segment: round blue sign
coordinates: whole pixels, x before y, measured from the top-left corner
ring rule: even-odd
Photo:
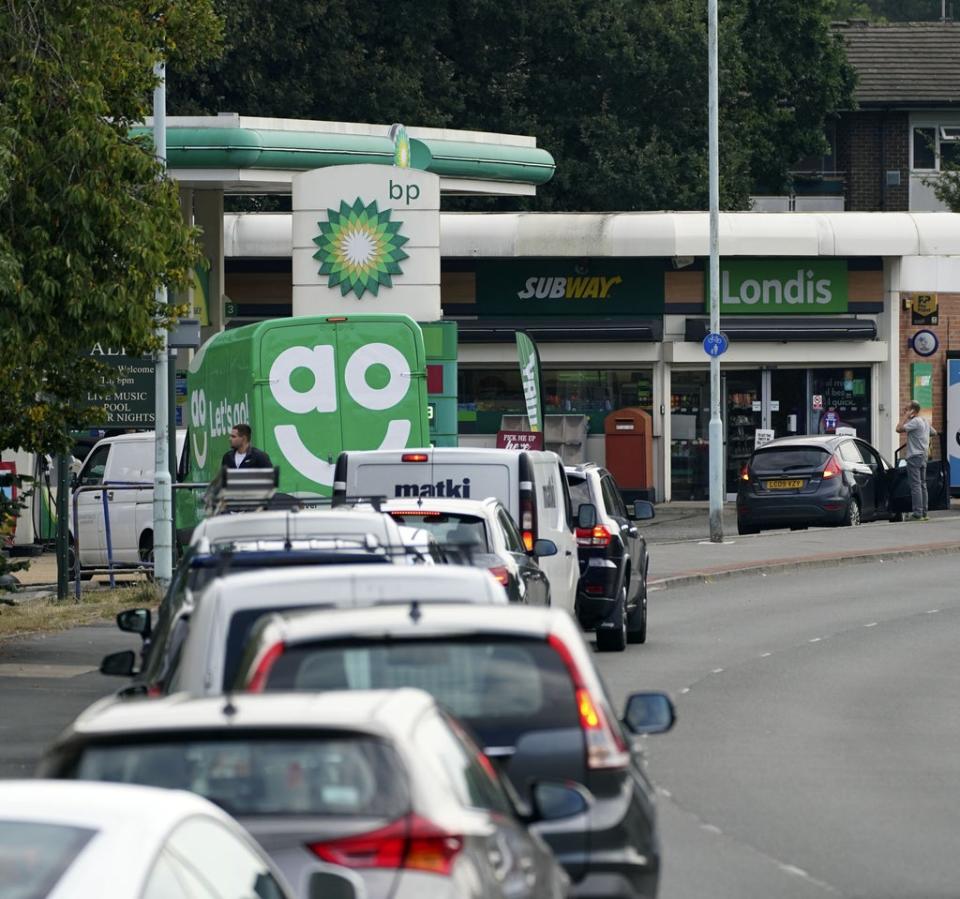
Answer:
[[[703,340],[703,346],[705,351],[709,356],[714,357],[722,355],[729,347],[729,340],[725,334],[721,333],[712,332],[707,334]]]
[[[929,330],[925,329],[916,332],[913,336],[911,342],[913,350],[920,356],[927,357],[936,353],[939,347],[939,341],[935,333]]]

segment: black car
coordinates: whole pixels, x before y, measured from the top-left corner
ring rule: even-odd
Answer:
[[[622,651],[628,642],[645,643],[647,630],[647,577],[649,562],[646,541],[634,522],[654,518],[653,504],[642,500],[635,501],[631,510],[627,509],[615,480],[609,472],[592,462],[565,468],[576,522],[576,532],[580,570],[575,609],[580,624],[586,630],[595,630],[598,649],[604,651]]]
[[[910,510],[910,494],[905,464],[893,468],[872,445],[859,438],[843,435],[811,435],[776,439],[755,450],[740,474],[737,498],[738,533],[755,534],[763,529],[782,528],[803,529],[811,526],[858,525],[862,522],[880,519],[896,520]],[[948,501],[947,481],[941,457],[928,464],[928,492],[930,508],[945,508]]]

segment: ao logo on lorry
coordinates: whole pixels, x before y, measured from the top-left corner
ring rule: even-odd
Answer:
[[[287,349],[276,358],[270,370],[270,390],[275,400],[288,411],[301,414],[312,412],[337,412],[337,402],[335,351],[331,344],[312,347],[298,346]],[[385,411],[399,404],[407,394],[411,381],[409,366],[402,353],[385,343],[370,343],[357,349],[350,357],[344,369],[344,384],[351,398],[364,408],[373,411]],[[305,445],[295,424],[283,424],[273,428],[276,442],[287,459],[301,474],[322,485],[332,486],[334,465],[317,457]],[[397,449],[405,447],[410,434],[411,424],[408,419],[390,419],[379,449]],[[309,389],[301,392],[292,385],[292,375],[299,367],[309,370],[314,375],[314,385]],[[380,388],[371,387],[367,381],[367,371],[377,365],[385,366],[389,374],[388,382]]]
[[[338,370],[335,346],[329,344],[313,345],[292,345],[280,352],[271,364],[267,385],[271,396],[280,408],[294,415],[343,414],[338,398]],[[361,346],[350,354],[343,369],[343,388],[350,399],[363,409],[375,412],[387,412],[401,403],[409,391],[412,380],[410,367],[402,352],[385,343],[371,342]],[[197,467],[205,468],[208,448],[207,438],[227,433],[235,423],[251,421],[249,397],[245,394],[236,404],[225,398],[218,403],[208,403],[203,388],[192,391],[191,410],[193,428],[202,435],[202,447],[194,437],[193,450]],[[286,417],[283,421],[267,421],[260,424],[271,429],[274,442],[287,463],[301,475],[319,485],[332,487],[334,464],[317,456],[305,443],[299,426]],[[412,427],[410,418],[388,418],[381,443],[368,448],[398,449],[406,446]],[[371,386],[367,374],[376,367],[386,369],[386,381],[380,386]],[[303,422],[304,427],[330,428],[330,420]]]

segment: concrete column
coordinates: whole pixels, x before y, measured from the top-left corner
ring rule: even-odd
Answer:
[[[901,260],[897,257],[886,257],[884,261],[884,311],[877,316],[878,339],[886,342],[888,349],[886,362],[877,363],[876,386],[873,401],[874,440],[877,447],[886,458],[892,462],[894,453],[899,444],[895,431],[900,405],[900,365],[902,336],[900,332],[901,280]]]
[[[672,498],[671,481],[672,477],[671,456],[671,396],[672,392],[671,365],[661,359],[654,365],[653,382],[653,412],[655,443],[655,481],[657,485],[657,499],[662,502],[669,502]]]
[[[210,262],[208,311],[210,323],[209,327],[203,328],[201,336],[204,341],[214,334],[224,330],[225,325],[224,304],[224,246],[223,223],[223,190],[194,190],[193,203],[195,224],[202,229],[201,243],[205,255]]]

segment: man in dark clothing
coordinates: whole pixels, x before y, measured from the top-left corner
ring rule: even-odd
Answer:
[[[268,455],[260,449],[252,446],[250,441],[252,434],[251,428],[245,423],[236,424],[231,430],[230,439],[231,450],[224,454],[220,465],[231,469],[248,468],[269,468],[273,465]]]

